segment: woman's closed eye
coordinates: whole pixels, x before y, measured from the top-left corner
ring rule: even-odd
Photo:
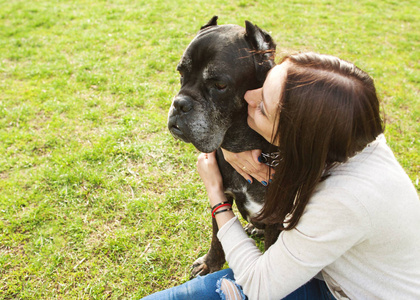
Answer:
[[[263,116],[267,117],[265,110],[264,111],[263,101],[260,101],[260,102],[257,107],[257,110],[260,111]]]

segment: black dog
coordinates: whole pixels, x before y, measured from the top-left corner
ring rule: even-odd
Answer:
[[[223,179],[223,183],[228,200],[231,204],[235,200],[237,207],[244,219],[252,223],[252,218],[258,214],[262,206],[266,189],[263,185],[256,181],[251,185],[225,161],[220,147],[233,152],[241,152],[254,149],[260,149],[264,152],[269,152],[272,147],[268,142],[247,125],[247,105],[244,99],[244,95],[247,90],[261,87],[266,77],[267,72],[274,66],[274,54],[276,46],[270,35],[246,20],[246,29],[236,25],[217,25],[217,15],[205,24],[187,48],[177,68],[181,76],[181,89],[174,99],[169,112],[168,121],[168,127],[173,136],[187,142],[191,142],[199,151],[209,153],[217,149],[217,159]],[[194,263],[193,276],[207,274],[221,269],[225,261],[224,253],[221,245],[216,236],[218,229],[215,220],[213,220],[213,236],[209,252]],[[276,241],[279,231],[273,226],[264,226],[264,224],[253,224],[256,228],[265,229],[265,245],[266,249]]]

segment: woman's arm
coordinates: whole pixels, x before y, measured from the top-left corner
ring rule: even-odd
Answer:
[[[289,231],[284,231],[279,235],[278,239],[269,249],[262,253],[251,238],[247,236],[238,220],[232,220],[219,230],[218,237],[223,247],[229,267],[234,271],[236,282],[241,285],[245,294],[251,299],[282,299],[318,274],[323,269],[338,259],[356,244],[364,240],[370,229],[370,218],[365,209],[357,200],[346,194],[345,190],[337,189],[336,193],[323,193],[315,197],[302,217],[297,227]]]
[[[295,229],[281,233],[276,243],[263,253],[256,246],[254,240],[248,237],[238,220],[230,210],[216,215],[216,219],[219,229],[218,237],[222,244],[229,265],[234,271],[236,280],[243,288],[246,295],[251,299],[281,299],[311,279],[325,267],[334,261],[364,237],[369,228],[370,219],[363,205],[339,188],[332,191],[320,193],[311,199],[311,203]],[[196,166],[208,192],[211,207],[226,200],[223,190],[222,179],[214,152],[209,154],[200,154]]]

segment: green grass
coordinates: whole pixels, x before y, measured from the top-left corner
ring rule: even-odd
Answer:
[[[209,244],[211,222],[204,190],[195,169],[196,150],[192,146],[173,140],[166,128],[166,117],[172,98],[180,87],[175,67],[183,51],[200,27],[216,13],[220,24],[242,24],[248,19],[270,32],[278,43],[278,55],[308,50],[336,55],[354,62],[373,76],[386,114],[388,142],[418,190],[420,167],[419,144],[420,120],[419,93],[420,5],[418,1],[290,1],[197,1],[193,2],[149,0],[145,1],[46,1],[0,0],[0,299],[124,299],[139,298],[152,292],[178,284],[188,279],[191,263],[206,251]]]

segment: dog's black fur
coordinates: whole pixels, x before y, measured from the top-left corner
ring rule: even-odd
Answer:
[[[168,127],[173,136],[187,142],[191,142],[199,151],[209,153],[217,149],[217,160],[223,179],[223,183],[228,200],[231,204],[235,200],[237,207],[244,219],[252,223],[252,217],[256,216],[262,206],[266,189],[262,184],[256,181],[251,185],[225,161],[220,147],[232,152],[241,152],[254,149],[261,149],[265,152],[269,152],[272,147],[269,143],[247,125],[247,105],[244,99],[244,95],[247,90],[261,87],[266,77],[267,72],[274,66],[274,54],[276,45],[269,34],[246,20],[246,29],[236,25],[217,25],[217,15],[205,24],[187,48],[177,68],[181,75],[181,89],[174,99],[169,112],[168,121]],[[213,236],[209,252],[194,263],[193,276],[207,274],[221,269],[225,261],[224,253],[221,245],[216,236],[218,228],[213,218]],[[275,242],[279,233],[276,227],[262,224],[253,224],[256,228],[265,229],[265,249]]]

